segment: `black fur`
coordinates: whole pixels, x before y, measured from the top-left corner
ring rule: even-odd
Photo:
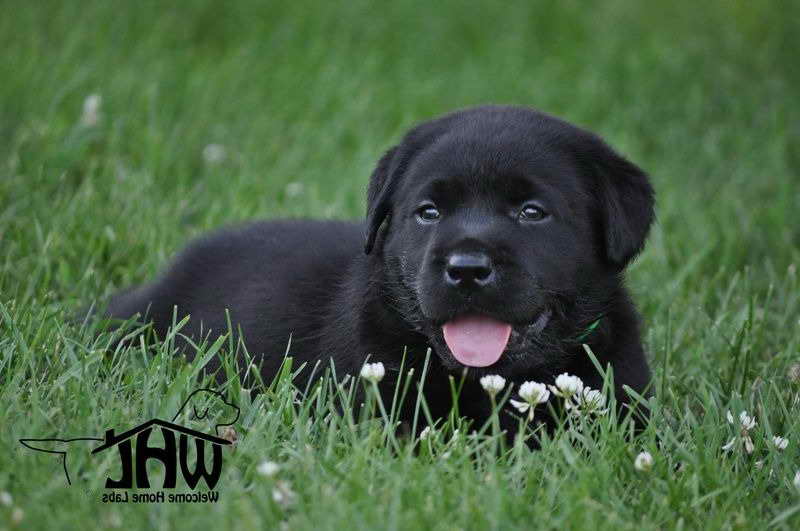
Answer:
[[[618,400],[626,401],[623,384],[643,393],[649,384],[649,370],[641,344],[637,314],[623,284],[622,271],[643,247],[653,218],[654,194],[645,174],[594,135],[548,115],[520,107],[485,106],[456,112],[417,126],[381,158],[370,180],[366,224],[301,220],[263,222],[214,234],[192,244],[157,282],[113,297],[105,313],[117,319],[146,314],[162,338],[172,321],[174,305],[180,316],[192,315],[185,333],[195,338],[227,332],[226,308],[235,327],[240,327],[249,352],[259,357],[265,381],[276,374],[291,336],[291,355],[299,362],[334,361],[338,374],[357,374],[367,357],[387,366],[386,388],[392,387],[405,348],[409,365],[419,367],[429,346],[435,351],[424,391],[434,416],[445,416],[451,407],[448,375],[462,376],[463,369],[442,340],[441,324],[464,313],[483,314],[513,324],[515,332],[501,359],[491,367],[469,369],[458,406],[461,413],[483,422],[490,404],[476,379],[485,374],[498,373],[518,384],[527,379],[550,383],[559,372],[576,374],[594,388],[602,382],[577,338],[598,318],[601,323],[585,338],[603,365],[613,366]],[[441,276],[448,253],[474,251],[489,254],[497,274],[496,283],[485,289],[467,292],[446,286]],[[551,215],[538,223],[521,222],[516,215],[528,201],[535,201]],[[423,201],[434,201],[442,216],[436,223],[422,224],[415,214]]]

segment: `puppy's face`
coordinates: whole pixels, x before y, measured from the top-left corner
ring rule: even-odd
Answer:
[[[369,198],[373,219],[383,206],[386,223],[379,244],[392,292],[407,321],[426,336],[443,363],[453,370],[467,366],[507,375],[558,362],[565,343],[600,315],[621,270],[641,247],[652,217],[652,192],[643,173],[613,152],[596,137],[563,122],[531,110],[511,107],[483,107],[453,114],[415,128],[382,162],[385,176],[374,175]],[[370,219],[376,233],[382,220]]]

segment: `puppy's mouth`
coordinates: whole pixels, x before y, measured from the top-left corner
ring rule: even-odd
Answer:
[[[513,342],[520,340],[531,333],[538,334],[545,328],[552,314],[549,310],[544,310],[533,323],[516,327],[509,323],[497,320],[491,317],[483,315],[462,315],[443,324],[442,329],[444,340],[454,358],[463,365],[470,367],[487,367],[497,363],[509,345],[509,339]]]

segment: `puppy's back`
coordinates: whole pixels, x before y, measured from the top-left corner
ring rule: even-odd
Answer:
[[[154,283],[118,293],[112,297],[103,313],[107,318],[127,320],[138,314],[141,322],[152,322],[157,334],[163,338],[176,315],[178,320],[189,314],[190,320],[181,333],[197,339],[208,334],[214,336],[228,332],[227,311],[235,328],[242,327],[251,354],[284,353],[289,337],[300,340],[318,330],[318,319],[338,288],[352,261],[362,252],[364,229],[362,224],[337,221],[280,220],[254,223],[213,233],[193,241]]]

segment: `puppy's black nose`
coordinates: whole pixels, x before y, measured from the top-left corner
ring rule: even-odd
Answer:
[[[449,256],[445,269],[445,279],[446,283],[452,286],[464,287],[471,286],[486,286],[494,281],[494,272],[491,260],[486,254],[480,253],[455,253]]]

